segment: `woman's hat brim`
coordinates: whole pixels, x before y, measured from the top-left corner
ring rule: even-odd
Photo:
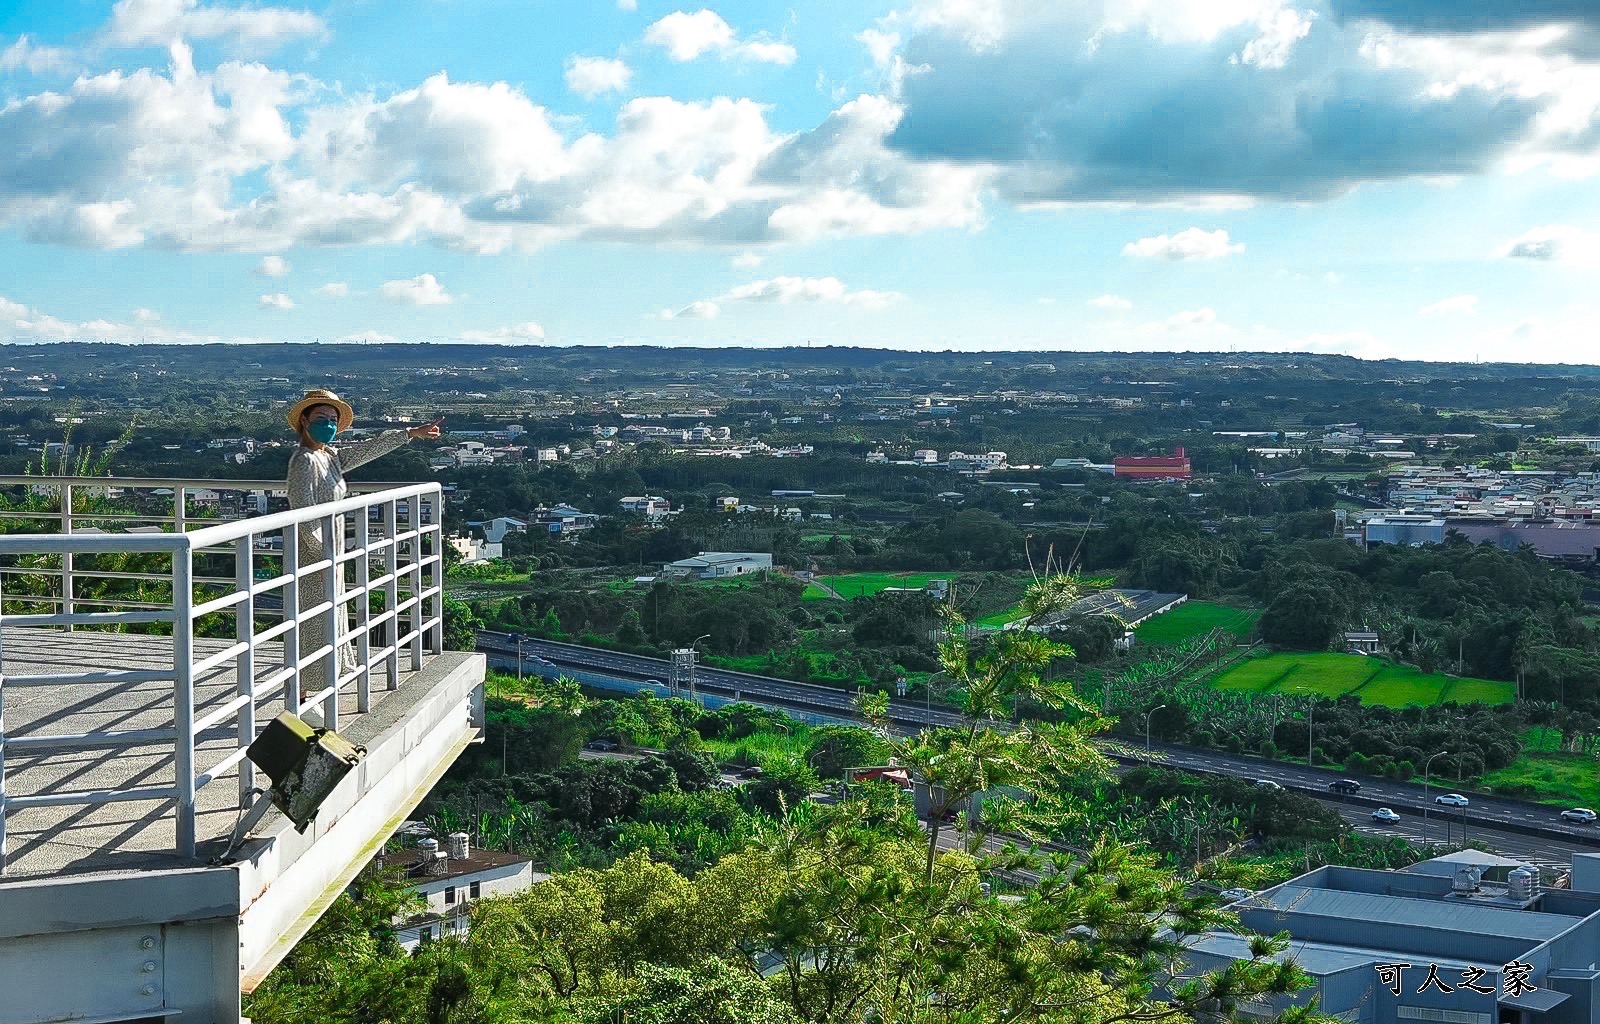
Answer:
[[[307,410],[320,405],[331,406],[338,411],[338,426],[341,431],[349,429],[353,423],[354,417],[352,408],[331,391],[315,390],[308,393],[288,409],[286,419],[291,428],[298,432],[301,428],[300,419]]]

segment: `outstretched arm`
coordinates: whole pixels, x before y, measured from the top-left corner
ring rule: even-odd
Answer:
[[[339,465],[344,471],[348,471],[400,448],[410,439],[409,431],[402,429],[383,431],[374,437],[359,441],[344,443],[337,446]]]

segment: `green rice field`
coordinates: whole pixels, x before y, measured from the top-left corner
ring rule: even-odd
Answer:
[[[846,599],[875,595],[890,587],[909,588],[921,588],[934,579],[954,579],[954,573],[907,573],[903,574],[866,572],[818,577],[818,582],[825,584]],[[810,584],[802,594],[802,600],[831,600],[831,595],[821,586]]]
[[[1214,682],[1220,689],[1298,695],[1312,694],[1332,698],[1354,693],[1366,704],[1398,707],[1449,702],[1508,703],[1512,698],[1512,684],[1473,678],[1456,678],[1437,673],[1424,673],[1413,667],[1395,664],[1378,658],[1332,653],[1274,653],[1251,658],[1223,672]]]
[[[1259,610],[1242,608],[1207,601],[1188,601],[1140,625],[1135,632],[1138,642],[1176,645],[1197,636],[1202,636],[1218,628],[1226,629],[1242,639],[1251,633],[1260,614]]]

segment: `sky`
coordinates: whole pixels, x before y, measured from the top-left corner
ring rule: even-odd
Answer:
[[[0,3],[0,340],[231,341],[729,345],[847,344],[911,349],[1301,351],[1384,358],[1543,362],[1600,362],[1600,2],[1572,0],[818,0],[680,6],[651,0],[342,0],[285,6],[185,0],[5,0]]]

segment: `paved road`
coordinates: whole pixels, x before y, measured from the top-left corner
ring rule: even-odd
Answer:
[[[1471,806],[1465,810],[1435,806],[1431,798],[1452,790],[1448,779],[1424,792],[1424,787],[1362,776],[1360,795],[1347,802],[1367,810],[1379,804],[1420,816],[1426,803],[1430,815],[1447,814],[1473,831],[1510,824],[1539,831],[1540,837],[1600,849],[1600,827],[1570,825],[1561,821],[1555,808],[1473,795]],[[839,716],[851,716],[854,694],[835,688],[701,666],[696,669],[697,687],[711,693],[784,706],[814,708]],[[1272,780],[1283,786],[1325,796],[1328,783],[1346,776],[1338,772],[1209,751],[1158,745],[1154,748],[1158,759],[1171,767]],[[531,670],[552,666],[572,666],[635,680],[654,680],[665,693],[670,665],[662,660],[580,646],[532,639],[524,641],[522,655]],[[913,702],[890,701],[890,721],[907,726],[960,724],[959,715]],[[478,649],[516,657],[516,642],[504,634],[480,632]]]

